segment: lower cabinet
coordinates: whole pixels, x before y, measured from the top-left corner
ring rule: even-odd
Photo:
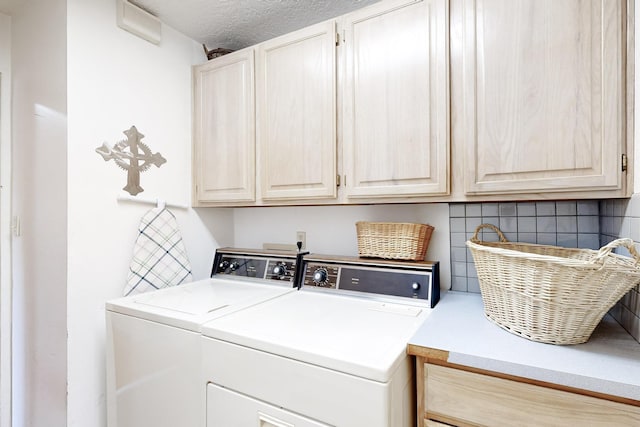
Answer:
[[[427,363],[424,358],[417,357],[417,368],[418,426],[440,426],[444,425],[463,426],[575,426],[579,425],[598,426],[640,426],[640,407],[575,393],[545,387],[538,385]]]

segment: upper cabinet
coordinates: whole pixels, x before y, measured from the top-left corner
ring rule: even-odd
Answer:
[[[260,172],[260,191],[262,199],[266,201],[278,200],[335,199],[336,195],[336,42],[335,22],[331,21],[306,28],[258,45],[257,78],[257,141]]]
[[[345,193],[348,198],[394,197],[441,195],[449,192],[449,94],[448,55],[448,2],[444,0],[403,0],[382,2],[345,16],[341,35],[344,43],[343,116],[343,156]]]
[[[193,200],[195,205],[210,203],[243,203],[255,201],[255,118],[254,95],[254,49],[245,49],[195,67],[193,71],[193,128],[194,136],[193,153],[194,177]]]
[[[372,5],[194,67],[194,204],[201,206],[225,206],[474,201],[531,199],[628,197],[632,191],[633,174],[626,171],[627,153],[633,153],[634,20],[624,0],[383,0]]]
[[[458,131],[455,140],[464,156],[457,168],[463,168],[465,194],[512,194],[578,191],[619,190],[623,188],[622,156],[625,152],[625,2],[605,0],[580,1],[530,0],[471,0],[452,4],[456,9],[452,26],[452,67],[457,67],[452,83],[460,82],[460,92],[453,105]]]

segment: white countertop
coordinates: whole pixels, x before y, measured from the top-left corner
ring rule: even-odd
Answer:
[[[471,367],[622,397],[640,401],[640,346],[614,319],[607,315],[594,331],[588,343],[563,346],[533,342],[505,331],[484,317],[482,300],[479,294],[452,292],[446,292],[424,323],[408,343],[430,349],[442,350],[449,353],[447,362]]]

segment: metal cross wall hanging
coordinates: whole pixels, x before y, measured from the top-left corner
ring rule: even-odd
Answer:
[[[111,149],[105,141],[102,146],[96,148],[96,152],[102,156],[105,161],[113,160],[119,167],[127,171],[127,184],[123,189],[133,196],[145,190],[140,185],[140,173],[148,170],[153,164],[158,168],[167,161],[160,153],[153,153],[147,145],[140,141],[145,136],[139,132],[134,125],[130,129],[123,131],[128,139],[117,142]]]

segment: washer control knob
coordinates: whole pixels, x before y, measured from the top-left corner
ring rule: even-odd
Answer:
[[[315,270],[315,271],[312,278],[313,282],[316,286],[326,286],[328,282],[328,273],[326,269],[324,268],[319,268]]]
[[[282,278],[282,277],[286,276],[287,272],[286,264],[282,263],[280,263],[275,265],[272,271],[274,275],[276,275]]]
[[[219,265],[219,270],[221,271],[225,271],[229,268],[230,264],[229,261],[225,260],[223,260]]]
[[[240,267],[238,262],[235,261],[231,263],[229,267],[231,271],[235,271]]]
[[[421,286],[420,285],[418,282],[413,282],[412,285],[411,284],[413,290],[415,291],[419,290]]]

